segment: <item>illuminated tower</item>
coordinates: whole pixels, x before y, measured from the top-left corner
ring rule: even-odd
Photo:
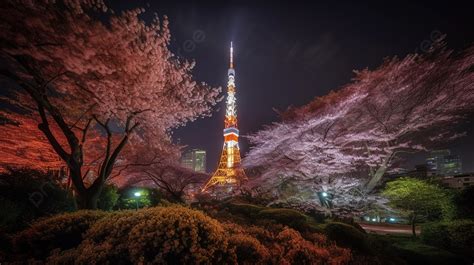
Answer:
[[[228,72],[227,97],[226,104],[225,127],[223,131],[224,139],[223,149],[217,169],[202,190],[204,191],[213,186],[222,186],[231,188],[238,185],[247,179],[244,171],[241,167],[241,161],[240,152],[238,144],[239,131],[237,127],[236,96],[235,95],[236,91],[235,84],[235,72],[233,64],[233,50],[232,43],[231,41],[230,54],[230,66]]]

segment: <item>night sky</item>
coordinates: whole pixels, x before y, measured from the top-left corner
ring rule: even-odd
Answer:
[[[270,1],[258,4],[243,1],[227,2],[207,2],[191,3],[175,1],[133,1],[133,5],[145,7],[149,14],[144,15],[145,21],[153,12],[168,16],[173,40],[170,48],[181,57],[196,61],[195,76],[197,80],[206,82],[213,86],[222,86],[225,93],[227,77],[229,41],[234,42],[239,128],[242,136],[257,131],[264,125],[278,120],[278,116],[274,109],[283,110],[291,105],[300,106],[307,103],[316,96],[321,96],[349,82],[355,69],[376,68],[386,56],[401,56],[418,51],[422,52],[423,44],[430,41],[433,34],[447,34],[448,47],[459,50],[466,47],[474,42],[474,17],[469,6],[451,1],[440,4],[429,2],[424,4],[404,3],[399,1],[364,4],[313,4],[292,2],[287,4]],[[175,131],[174,136],[190,148],[202,148],[208,152],[207,163],[209,172],[216,168],[223,142],[224,100],[211,118],[201,119]],[[469,136],[445,146],[462,156],[464,172],[474,172],[474,125],[465,126]],[[407,166],[423,162],[425,154],[418,154],[412,158]],[[116,9],[131,7],[129,1],[122,1],[111,5]],[[248,144],[243,138],[240,145],[244,155],[248,150]]]

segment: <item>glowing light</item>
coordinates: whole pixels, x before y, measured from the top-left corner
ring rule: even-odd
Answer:
[[[322,196],[325,197],[329,196],[328,195],[326,192],[322,192]]]
[[[136,197],[140,197],[141,195],[141,193],[139,192],[135,192],[134,195]]]
[[[217,170],[202,189],[204,191],[209,187],[217,184],[221,185],[228,184],[234,184],[247,179],[244,171],[240,166],[241,157],[240,156],[240,152],[238,144],[239,131],[237,128],[236,94],[235,83],[235,72],[233,62],[233,46],[231,41],[230,54],[230,66],[228,70],[227,96],[226,103],[226,111],[224,123],[225,124],[225,128],[223,132],[224,136],[224,142],[223,149]]]
[[[392,222],[396,221],[395,220],[395,218],[392,217],[388,219],[391,221]]]

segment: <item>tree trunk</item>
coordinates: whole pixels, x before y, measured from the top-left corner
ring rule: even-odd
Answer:
[[[413,214],[411,221],[412,229],[413,238],[414,237],[416,237],[416,226],[415,228],[416,220],[416,214]]]
[[[172,195],[175,202],[179,203],[183,203],[184,202],[183,198],[184,194],[181,192],[179,193],[173,193],[173,195]]]
[[[371,177],[371,178],[367,184],[366,183],[365,189],[367,193],[371,192],[376,186],[382,178],[386,171],[388,166],[388,164],[391,158],[391,155],[386,157],[382,164]]]
[[[78,193],[77,199],[78,203],[78,208],[81,209],[88,209],[93,210],[97,209],[97,203],[100,195],[100,191],[94,191],[90,189],[89,189],[84,193]]]

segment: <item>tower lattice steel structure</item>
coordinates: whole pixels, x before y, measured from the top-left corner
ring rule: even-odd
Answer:
[[[226,104],[225,127],[223,131],[224,139],[223,149],[217,169],[205,185],[202,190],[205,191],[211,187],[216,186],[234,187],[240,185],[243,181],[247,180],[246,174],[241,166],[241,157],[238,143],[239,131],[237,125],[236,97],[235,76],[235,72],[233,62],[233,47],[231,41],[230,54],[230,66],[228,72],[227,97]]]

